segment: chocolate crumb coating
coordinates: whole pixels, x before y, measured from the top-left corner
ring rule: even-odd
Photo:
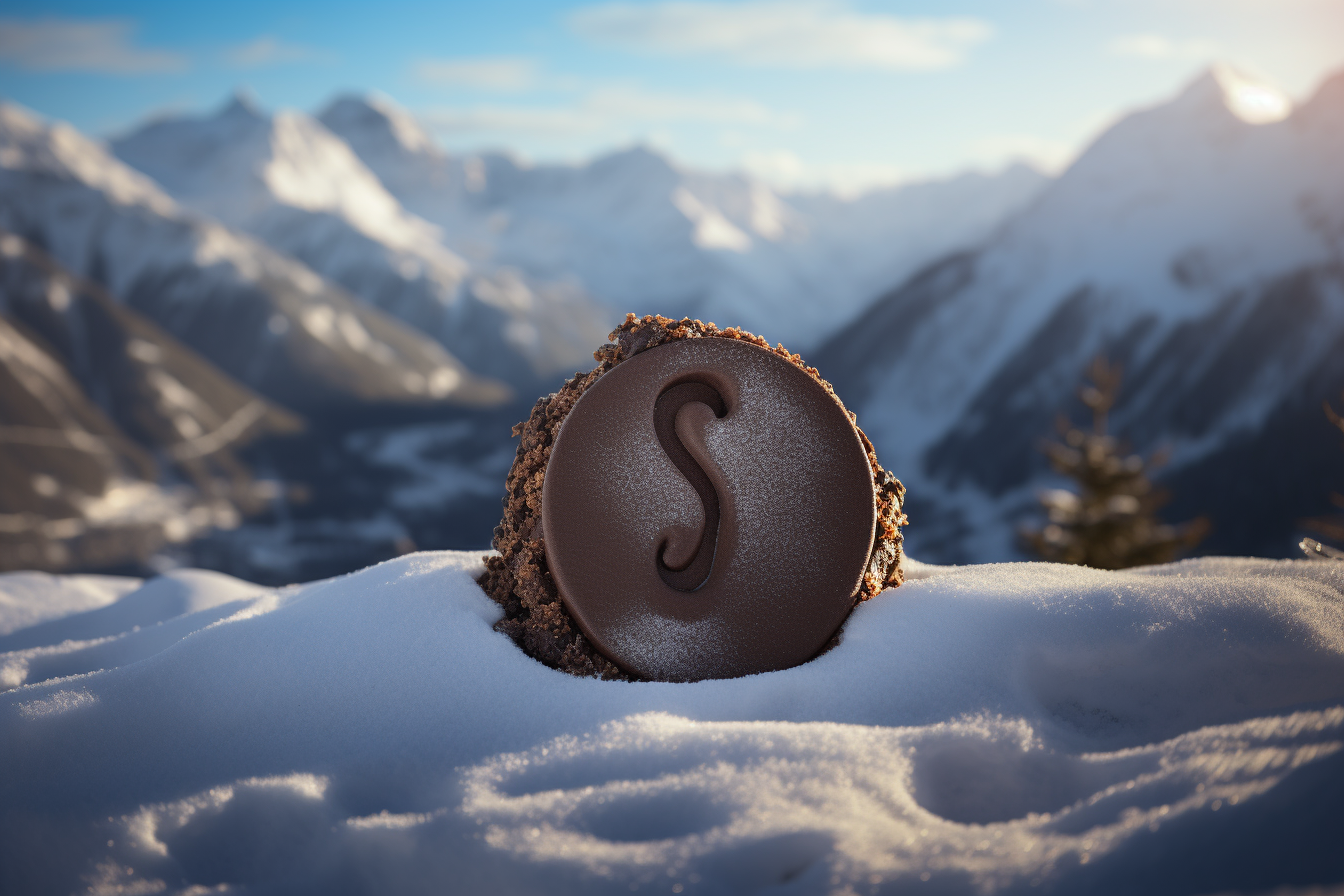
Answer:
[[[781,346],[772,349],[764,339],[736,328],[720,329],[710,322],[628,314],[625,321],[608,336],[611,341],[593,353],[598,364],[590,373],[578,373],[553,394],[538,399],[527,421],[514,427],[513,434],[522,438],[508,477],[503,519],[494,531],[493,544],[499,555],[486,557],[486,573],[480,581],[487,594],[504,608],[505,617],[494,627],[512,638],[528,655],[549,666],[577,675],[619,680],[636,680],[597,651],[586,639],[562,603],[547,566],[542,525],[542,487],[554,437],[576,402],[591,385],[614,366],[649,348],[680,339],[705,338],[739,339],[763,347],[804,370],[834,396],[831,386],[817,372]],[[855,416],[847,411],[866,451],[873,475],[877,519],[871,556],[855,604],[903,582],[901,564],[904,486],[879,464],[872,444],[858,427]],[[838,642],[839,634],[826,649]]]

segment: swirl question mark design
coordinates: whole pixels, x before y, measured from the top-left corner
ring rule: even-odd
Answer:
[[[588,641],[616,664],[640,677],[670,681],[731,677],[791,667],[816,656],[843,623],[857,594],[873,543],[876,513],[871,465],[856,429],[837,400],[807,373],[767,349],[743,341],[710,337],[680,340],[643,351],[606,372],[576,402],[555,436],[542,487],[542,534],[548,566],[562,600]]]

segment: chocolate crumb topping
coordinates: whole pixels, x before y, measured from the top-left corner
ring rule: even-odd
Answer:
[[[611,341],[593,353],[598,365],[588,373],[578,373],[553,394],[538,399],[527,421],[515,426],[513,434],[522,438],[508,477],[503,519],[494,532],[493,547],[500,553],[486,558],[486,572],[480,584],[506,613],[495,629],[509,635],[528,655],[549,666],[574,674],[613,680],[636,680],[601,654],[587,641],[562,603],[546,562],[542,521],[542,487],[554,437],[576,402],[604,373],[644,350],[679,339],[720,338],[743,340],[766,349],[804,370],[833,396],[832,387],[797,355],[737,328],[720,329],[710,322],[628,314],[625,321],[608,337]],[[901,558],[904,486],[878,463],[873,447],[848,411],[872,467],[877,518],[872,551],[854,605],[902,582]]]

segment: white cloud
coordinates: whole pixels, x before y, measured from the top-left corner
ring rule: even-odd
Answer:
[[[259,68],[282,64],[316,59],[327,55],[307,46],[287,43],[272,35],[261,35],[251,41],[227,48],[224,52],[224,57],[227,63],[237,68]]]
[[[596,134],[615,129],[646,128],[651,125],[675,122],[705,122],[763,126],[785,129],[797,126],[800,120],[795,116],[777,113],[752,100],[717,96],[689,96],[651,92],[630,88],[607,88],[590,92],[576,103],[562,106],[519,106],[485,105],[431,110],[421,117],[432,127],[441,132],[459,136],[472,133],[554,135]]]
[[[130,40],[135,30],[135,23],[126,20],[64,19],[28,19],[0,18],[0,63],[36,71],[81,71],[115,74],[136,74],[186,69],[187,61],[182,54],[134,46]]]
[[[985,21],[969,17],[910,18],[854,12],[842,3],[823,0],[751,0],[745,3],[665,2],[643,5],[613,3],[578,9],[567,20],[573,31],[594,41],[632,51],[716,55],[742,64],[797,69],[875,69],[900,70],[949,68],[961,63],[967,50],[989,38],[993,28]]]
[[[477,57],[473,58],[432,59],[418,61],[413,68],[414,75],[422,81],[440,86],[463,87],[502,92],[522,91],[534,86],[537,81],[537,63],[533,60],[521,57]]]
[[[1116,55],[1155,59],[1207,59],[1216,55],[1218,50],[1217,45],[1211,41],[1199,39],[1177,40],[1158,34],[1134,34],[1117,37],[1110,43],[1110,51]]]

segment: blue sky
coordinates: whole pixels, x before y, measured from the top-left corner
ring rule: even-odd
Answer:
[[[1213,61],[1225,61],[1302,100],[1326,74],[1344,68],[1344,0],[973,0],[937,3],[806,0],[623,3],[508,0],[486,3],[331,2],[105,3],[7,0],[0,12],[0,94],[100,137],[119,132],[152,114],[213,109],[237,88],[247,89],[264,107],[315,110],[338,91],[381,91],[420,116],[450,151],[506,148],[534,161],[577,160],[636,142],[652,144],[689,167],[750,170],[780,184],[852,189],[976,168],[992,169],[1019,157],[1057,168],[1123,111],[1162,100]]]

